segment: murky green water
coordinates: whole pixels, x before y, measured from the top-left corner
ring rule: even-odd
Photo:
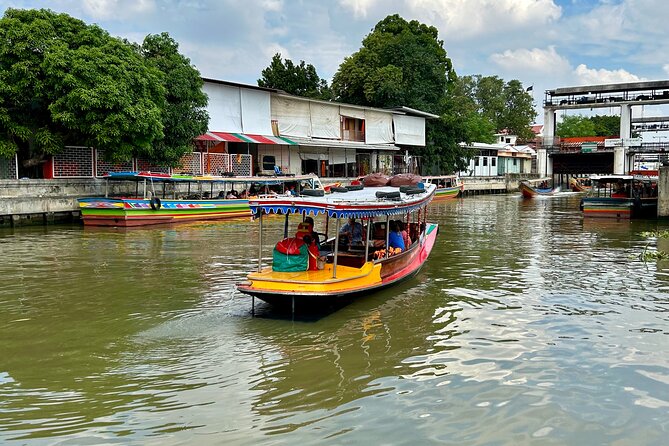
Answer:
[[[634,259],[648,242],[639,232],[666,227],[669,223],[584,221],[578,211],[578,196],[567,195],[550,199],[522,200],[513,196],[481,196],[431,206],[430,217],[442,225],[435,250],[417,278],[354,303],[330,315],[294,322],[257,303],[259,317],[251,318],[251,300],[235,291],[233,285],[256,266],[257,224],[243,221],[131,230],[92,230],[79,227],[55,227],[0,231],[0,443],[37,444],[366,444],[576,444],[663,445],[669,433],[669,264],[646,264]],[[282,231],[282,219],[265,219],[276,238]]]

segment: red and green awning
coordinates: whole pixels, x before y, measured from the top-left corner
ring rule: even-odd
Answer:
[[[285,137],[269,136],[247,134],[239,133],[217,132],[212,131],[199,136],[194,139],[200,141],[227,142],[249,143],[258,144],[296,145],[297,143]]]

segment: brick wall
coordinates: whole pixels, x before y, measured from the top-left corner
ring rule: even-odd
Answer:
[[[180,165],[172,169],[172,173],[181,174],[202,175],[203,171],[202,166],[202,154],[199,152],[192,152],[183,156],[180,160]]]
[[[53,156],[53,170],[54,178],[70,178],[93,177],[93,149],[85,147],[66,147],[64,151]]]
[[[230,157],[230,163],[231,171],[234,175],[239,176],[248,176],[252,175],[252,155],[242,154],[232,154]]]
[[[156,165],[146,160],[139,158],[135,160],[136,166],[136,171],[148,171],[162,173],[170,173],[170,167],[160,166]]]
[[[230,158],[229,154],[225,153],[202,153],[203,158],[204,172],[208,174],[216,175],[220,175],[227,172],[230,172]]]
[[[122,163],[114,163],[105,161],[104,156],[104,151],[96,149],[95,152],[95,177],[101,177],[105,175],[109,172],[119,172],[134,171],[134,160]]]

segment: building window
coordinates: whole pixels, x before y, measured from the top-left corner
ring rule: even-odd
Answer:
[[[480,160],[479,162],[480,158],[478,157],[476,157],[474,161],[474,166],[477,167],[479,166]]]
[[[517,159],[513,159],[513,166],[517,166]]]
[[[496,158],[492,157],[494,158],[491,158],[491,166],[494,167],[496,166]]]
[[[484,167],[488,165],[488,159],[489,158],[485,157],[483,159],[483,165]]]

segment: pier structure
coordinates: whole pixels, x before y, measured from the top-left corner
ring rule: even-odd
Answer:
[[[632,118],[632,107],[669,104],[669,80],[558,88],[545,91],[544,110],[544,137],[541,145],[537,147],[537,172],[541,175],[599,173],[624,174],[634,169],[635,160],[653,157],[658,160],[665,159],[669,153],[669,140],[653,142],[644,142],[639,138],[632,138],[633,133],[669,130],[669,117],[649,118]],[[609,139],[599,145],[564,148],[555,134],[556,128],[556,112],[561,110],[606,108],[620,107],[620,133],[616,139]]]

